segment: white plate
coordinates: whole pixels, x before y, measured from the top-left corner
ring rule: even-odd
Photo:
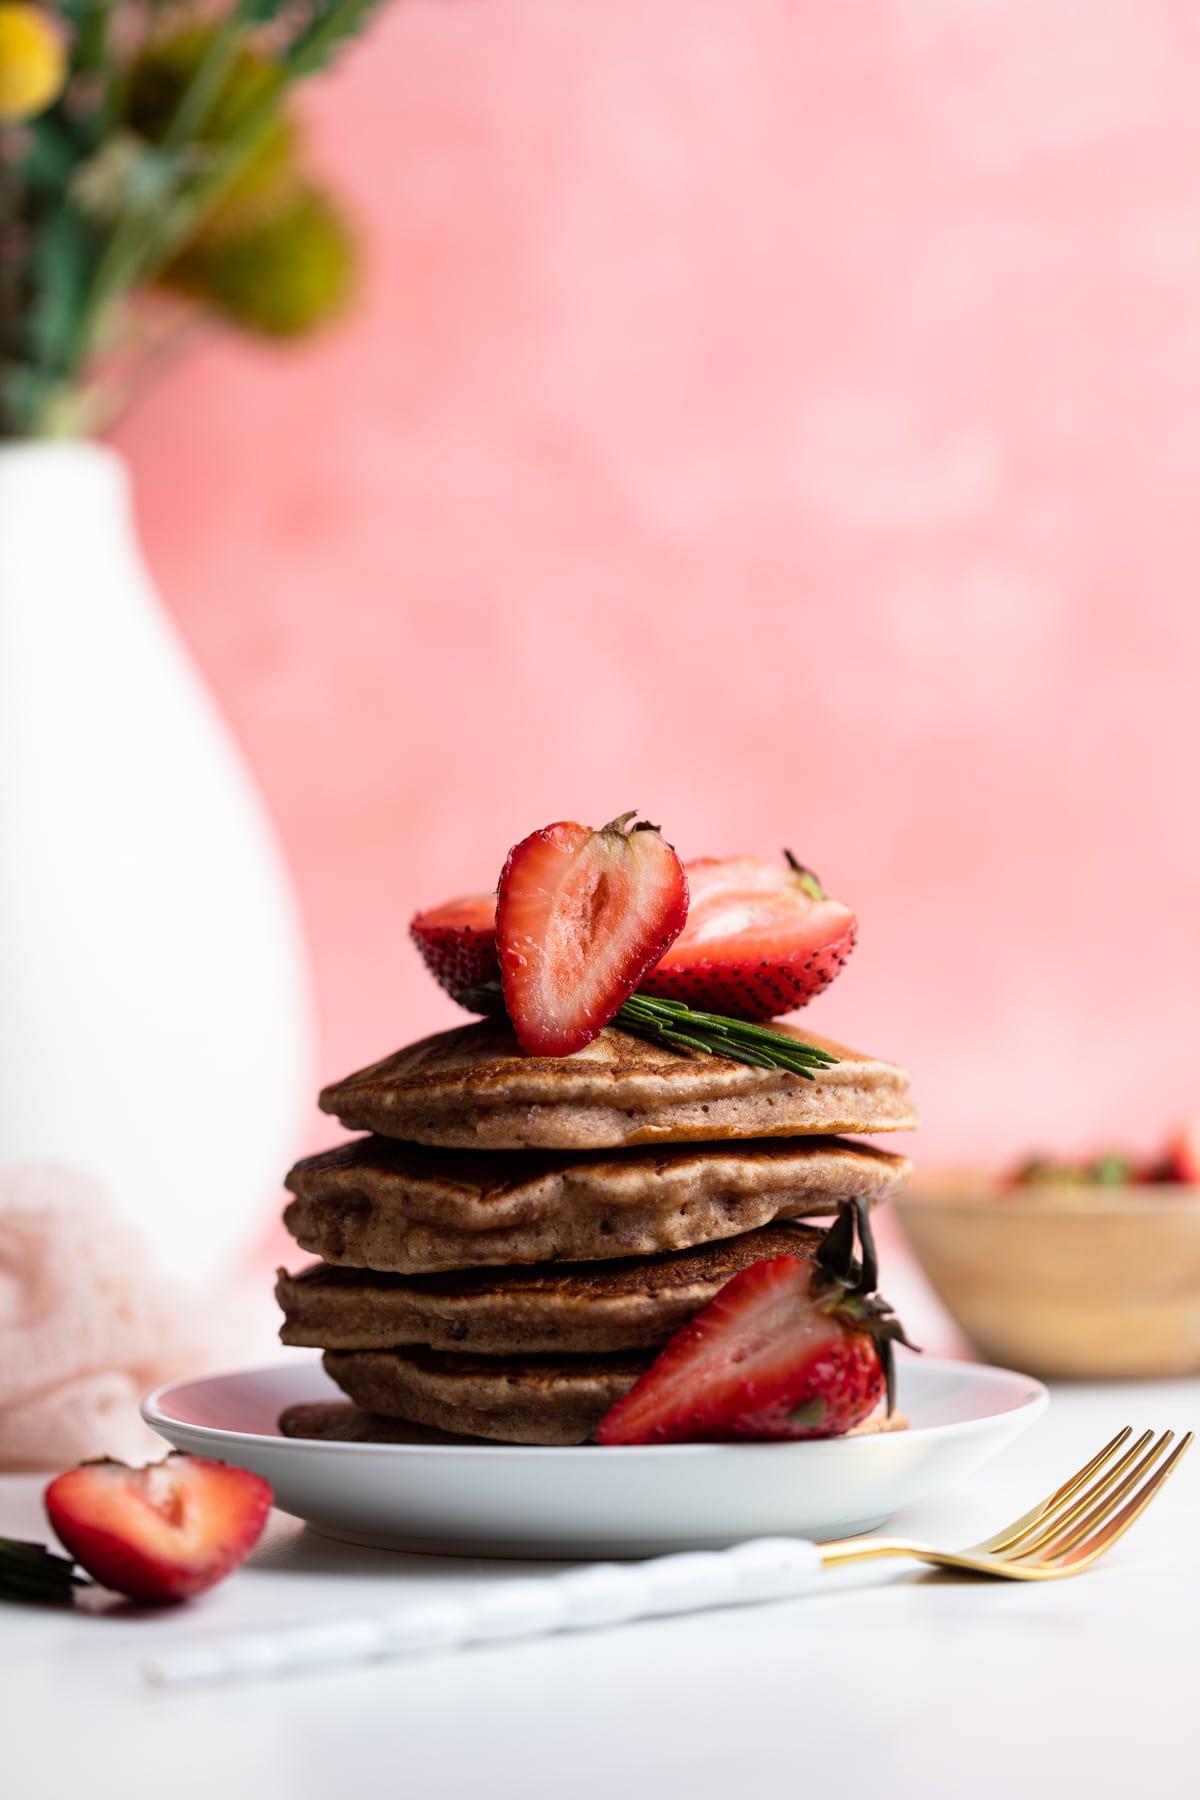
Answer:
[[[982,1465],[1035,1420],[1049,1403],[1046,1388],[1030,1377],[993,1367],[900,1355],[898,1401],[911,1422],[907,1431],[839,1440],[604,1448],[509,1446],[412,1429],[410,1443],[358,1444],[284,1438],[275,1423],[286,1405],[344,1399],[317,1362],[295,1363],[166,1386],[152,1394],[142,1407],[147,1423],[178,1448],[250,1468],[271,1482],[278,1506],[330,1537],[384,1547],[447,1554],[557,1558],[653,1555],[680,1549],[715,1548],[749,1537],[787,1534],[824,1539],[875,1529],[894,1512]]]

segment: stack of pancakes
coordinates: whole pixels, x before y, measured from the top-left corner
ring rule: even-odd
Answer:
[[[668,1339],[743,1267],[778,1254],[811,1255],[819,1234],[794,1222],[835,1213],[840,1200],[856,1196],[878,1203],[894,1191],[909,1173],[906,1159],[834,1135],[910,1128],[917,1122],[901,1069],[784,1025],[775,1028],[828,1050],[838,1061],[813,1079],[650,1043],[611,1026],[583,1050],[563,1059],[526,1056],[506,1023],[487,1020],[425,1039],[323,1091],[319,1104],[349,1129],[371,1133],[298,1163],[289,1174],[286,1225],[301,1247],[323,1260],[297,1275],[279,1274],[283,1342],[322,1348],[326,1369],[354,1406],[293,1408],[280,1423],[288,1433],[387,1440],[413,1424],[468,1436],[544,1445],[583,1443]]]

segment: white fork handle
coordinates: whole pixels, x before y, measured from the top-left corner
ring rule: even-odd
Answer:
[[[145,1678],[157,1685],[263,1677],[312,1668],[461,1649],[471,1645],[601,1628],[652,1617],[788,1598],[811,1588],[822,1566],[817,1544],[792,1538],[760,1538],[723,1551],[674,1554],[637,1563],[591,1565],[552,1576],[503,1580],[473,1587],[461,1598],[417,1600],[384,1612],[230,1637],[169,1653],[144,1664]]]

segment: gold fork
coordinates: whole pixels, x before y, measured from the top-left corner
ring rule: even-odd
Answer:
[[[1166,1481],[1192,1443],[1194,1434],[1189,1431],[1162,1462],[1175,1434],[1169,1430],[1152,1442],[1153,1432],[1147,1431],[1125,1450],[1133,1428],[1125,1427],[1074,1475],[1030,1511],[984,1541],[959,1552],[947,1552],[904,1539],[880,1537],[843,1540],[819,1544],[823,1567],[896,1556],[910,1557],[941,1568],[1018,1580],[1049,1580],[1075,1575],[1095,1562],[1131,1527]]]

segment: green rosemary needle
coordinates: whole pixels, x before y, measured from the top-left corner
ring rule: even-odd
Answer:
[[[694,1010],[684,1003],[635,993],[620,1008],[611,1023],[633,1034],[683,1050],[693,1050],[767,1069],[782,1068],[811,1081],[815,1072],[833,1066],[838,1060],[828,1052],[760,1025],[722,1015]],[[501,984],[490,982],[461,992],[455,999],[468,1010],[491,1015],[505,1013]]]
[[[75,1588],[86,1584],[70,1559],[55,1554],[41,1544],[0,1538],[0,1599],[65,1603],[71,1599]]]

